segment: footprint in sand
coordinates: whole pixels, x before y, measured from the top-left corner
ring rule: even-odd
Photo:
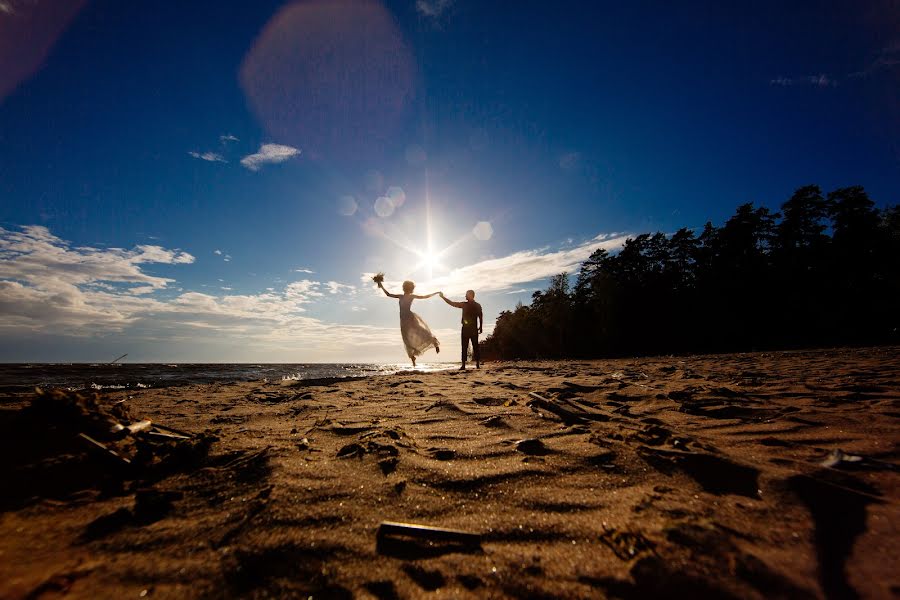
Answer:
[[[510,426],[504,418],[498,415],[494,415],[485,419],[479,422],[484,426],[492,428],[510,428]]]
[[[548,455],[551,451],[541,440],[535,439],[524,439],[516,443],[516,450],[525,454],[537,456]]]
[[[368,454],[374,455],[378,459],[377,464],[379,468],[385,476],[395,471],[399,463],[399,449],[392,444],[384,444],[371,440],[363,442],[356,442],[346,445],[339,449],[336,455],[339,458],[347,459],[354,458],[361,459]]]
[[[429,448],[429,452],[430,456],[436,460],[445,461],[453,460],[456,456],[456,452],[454,450],[443,448]]]
[[[472,399],[474,403],[484,406],[499,406],[504,405],[507,401],[502,398],[488,397],[477,397]]]
[[[402,567],[406,573],[418,586],[427,591],[434,591],[446,585],[446,580],[442,572],[435,570],[429,570],[417,565],[407,564]]]
[[[759,499],[758,483],[759,469],[737,463],[718,455],[702,453],[695,453],[640,446],[637,452],[647,463],[664,473],[670,473],[675,470],[682,471],[700,484],[705,491],[715,494],[734,494],[743,495],[755,499]]]

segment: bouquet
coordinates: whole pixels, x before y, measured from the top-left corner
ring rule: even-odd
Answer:
[[[372,278],[373,282],[374,282],[378,285],[382,284],[384,280],[384,273],[380,272],[375,274]]]

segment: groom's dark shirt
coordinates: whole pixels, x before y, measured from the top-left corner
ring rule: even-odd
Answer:
[[[477,323],[479,318],[483,319],[483,314],[481,305],[477,302],[473,301],[457,302],[447,300],[447,303],[455,307],[462,309],[462,317],[461,322],[463,331],[477,331],[478,327]]]

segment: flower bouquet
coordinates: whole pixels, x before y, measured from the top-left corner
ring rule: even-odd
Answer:
[[[384,273],[380,272],[375,274],[372,278],[373,282],[380,286],[383,282],[384,280]]]

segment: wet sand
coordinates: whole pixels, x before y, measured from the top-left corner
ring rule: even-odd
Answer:
[[[0,514],[0,598],[203,597],[553,597],[890,598],[900,594],[900,351],[897,347],[596,361],[494,362],[479,371],[399,374],[346,381],[233,383],[108,393],[103,402],[125,399],[132,414],[189,432],[213,431],[218,438],[201,465],[110,494],[91,487],[60,498],[36,498]],[[482,534],[481,546],[421,541],[376,545],[376,530],[383,519],[455,528]],[[135,488],[149,486],[172,501],[158,516],[140,522],[126,518],[135,508]],[[26,398],[7,398],[0,408],[10,412],[24,405]]]

